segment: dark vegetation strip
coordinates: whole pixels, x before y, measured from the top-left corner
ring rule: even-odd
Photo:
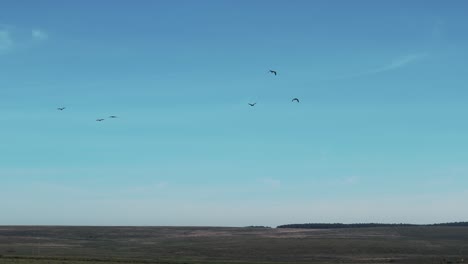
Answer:
[[[102,258],[90,258],[68,257],[50,257],[46,256],[42,257],[22,256],[4,256],[0,255],[0,259],[11,260],[31,260],[42,261],[46,260],[51,261],[65,261],[70,262],[68,261],[83,262],[101,262],[124,263],[138,263],[145,264],[152,263],[169,264],[173,264],[178,262],[167,261],[163,261],[157,260],[155,263],[155,260],[146,260],[124,259]]]
[[[371,223],[356,223],[352,224],[332,223],[316,223],[294,224],[289,224],[277,226],[277,228],[291,228],[314,229],[325,229],[348,228],[361,228],[384,227],[410,227],[437,226],[460,227],[468,227],[468,222],[453,222],[451,223],[425,224],[426,225],[410,224],[406,224],[402,223],[396,224]]]
[[[8,261],[15,261],[15,263],[23,263],[18,261],[29,261],[26,263],[45,263],[60,262],[63,264],[72,263],[85,263],[89,262],[91,264],[100,263],[107,264],[105,263],[114,264],[271,264],[271,262],[259,261],[252,262],[250,261],[229,261],[207,260],[202,261],[196,260],[153,260],[131,259],[125,259],[117,258],[119,259],[109,258],[93,258],[65,257],[59,257],[45,256],[41,257],[21,256],[6,256],[0,255],[0,263],[2,263],[2,259]],[[275,260],[274,264],[288,264],[284,262],[276,262]]]

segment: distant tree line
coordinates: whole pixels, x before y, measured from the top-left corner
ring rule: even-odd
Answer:
[[[468,226],[468,222],[453,222],[449,223],[444,223],[432,224],[432,226]]]
[[[266,226],[246,226],[246,228],[270,228],[272,227]]]
[[[317,223],[295,224],[290,224],[277,226],[277,228],[293,228],[316,229],[325,229],[348,228],[360,228],[383,227],[399,227],[422,226],[468,226],[468,222],[453,222],[451,223],[427,224],[426,225],[408,224],[401,223],[397,224],[372,223],[355,223],[351,224],[335,223]]]

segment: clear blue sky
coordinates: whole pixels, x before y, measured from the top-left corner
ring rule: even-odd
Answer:
[[[3,0],[0,5],[0,156],[0,224],[133,225],[216,225],[221,226],[272,225],[309,222],[400,222],[425,223],[468,220],[466,205],[468,198],[468,19],[467,1],[362,1],[126,1],[39,1]],[[117,114],[118,119],[95,122],[96,118],[104,118]],[[269,68],[279,71],[276,77],[268,73]],[[290,102],[295,96],[302,100],[299,104]],[[247,102],[257,102],[256,107],[248,107]],[[68,108],[57,112],[59,106]]]

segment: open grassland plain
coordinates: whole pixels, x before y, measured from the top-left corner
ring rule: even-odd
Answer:
[[[349,263],[463,263],[468,263],[468,227],[400,227],[341,229],[284,229],[250,228],[198,227],[76,227],[54,226],[0,226],[0,264],[70,264],[185,263],[255,263],[259,264],[274,263]]]

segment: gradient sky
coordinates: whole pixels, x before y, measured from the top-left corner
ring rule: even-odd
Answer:
[[[466,205],[468,198],[468,5],[466,1],[347,0],[283,1],[51,1],[1,0],[0,8],[0,224],[117,225],[208,225],[223,226],[272,225],[311,222],[397,222],[426,223],[468,220]],[[106,117],[117,114],[118,119],[95,122],[96,118]],[[269,75],[268,69],[278,70],[278,76]],[[301,98],[299,105],[291,102],[293,97]],[[248,107],[247,102],[257,102],[256,107]],[[65,111],[56,111],[59,106],[67,106]]]

